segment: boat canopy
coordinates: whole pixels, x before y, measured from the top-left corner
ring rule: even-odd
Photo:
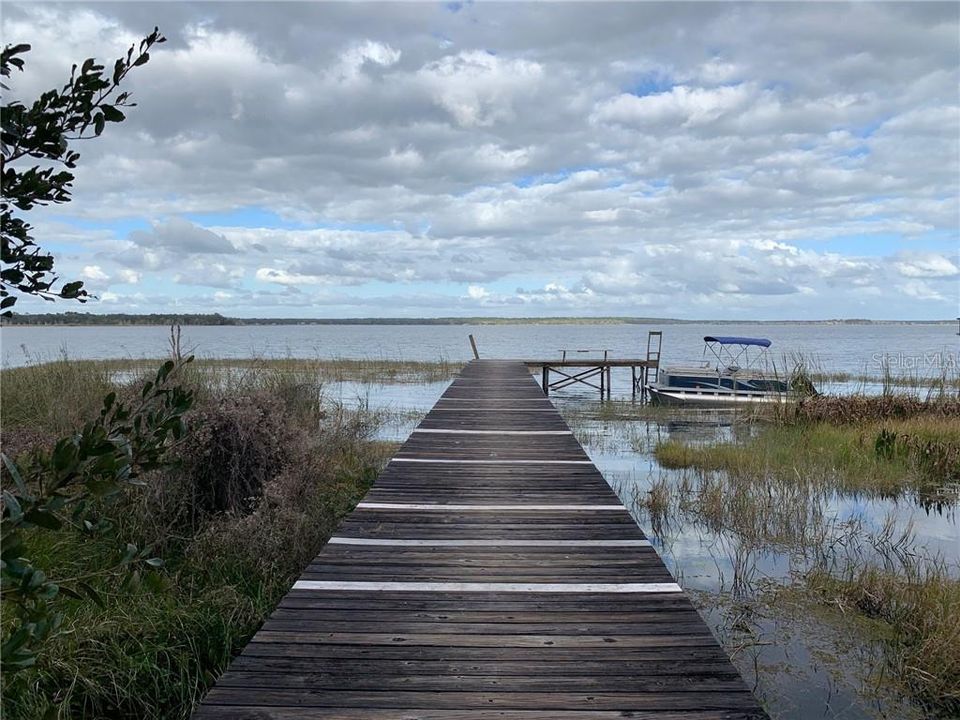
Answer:
[[[704,336],[704,342],[709,343],[717,343],[723,345],[758,346],[766,348],[770,347],[771,343],[770,339],[730,336]]]

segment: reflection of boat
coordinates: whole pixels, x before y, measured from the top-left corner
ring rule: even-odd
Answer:
[[[663,404],[678,404],[694,406],[728,405],[732,404],[778,402],[786,398],[789,388],[787,380],[773,373],[764,371],[761,366],[767,359],[767,350],[771,344],[770,340],[763,338],[708,336],[704,338],[704,357],[710,351],[714,358],[696,365],[666,367],[661,370],[657,381],[646,386],[652,402]]]

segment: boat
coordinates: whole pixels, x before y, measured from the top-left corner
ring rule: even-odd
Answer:
[[[790,384],[787,379],[765,369],[768,365],[768,350],[772,343],[769,339],[731,336],[704,336],[704,358],[710,353],[711,357],[696,365],[670,366],[661,369],[655,382],[648,384],[646,388],[652,403],[703,407],[724,406],[757,403],[783,402],[790,392]]]

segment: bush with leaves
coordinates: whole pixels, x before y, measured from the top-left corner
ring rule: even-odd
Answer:
[[[126,574],[127,582],[137,582],[141,567],[160,567],[160,559],[151,557],[150,549],[127,544],[114,565],[83,575],[63,579],[51,578],[31,561],[31,542],[41,530],[58,531],[66,527],[92,535],[105,533],[112,525],[103,510],[128,487],[138,485],[143,474],[164,465],[168,446],[185,435],[184,415],[193,404],[193,393],[174,382],[179,368],[190,359],[179,365],[169,360],[158,371],[154,380],[144,383],[138,402],[132,406],[117,400],[115,393],[108,394],[98,418],[86,424],[80,431],[57,442],[51,452],[38,451],[20,464],[2,454],[4,481],[2,517],[0,527],[0,598],[16,607],[19,623],[1,645],[2,671],[11,672],[34,664],[39,647],[58,629],[63,615],[54,608],[57,597],[87,598],[100,604],[100,597],[88,581],[97,576]]]
[[[4,673],[34,665],[40,647],[57,631],[62,619],[56,601],[66,596],[100,603],[100,597],[89,581],[95,577],[122,575],[127,583],[138,581],[140,569],[160,566],[148,549],[128,544],[107,567],[68,578],[52,578],[30,559],[38,557],[35,546],[46,533],[73,531],[93,535],[104,534],[112,526],[103,512],[126,488],[139,483],[142,474],[166,464],[168,447],[185,433],[184,416],[193,403],[193,394],[173,382],[178,370],[188,361],[179,359],[163,364],[153,380],[145,383],[136,403],[125,403],[111,393],[105,397],[99,417],[85,424],[81,430],[58,441],[50,452],[37,451],[24,462],[2,455],[2,518],[0,522],[0,595],[6,607],[15,609],[16,622],[5,622],[0,656]],[[20,216],[38,206],[68,203],[79,153],[70,148],[71,141],[99,137],[107,124],[125,120],[122,108],[133,106],[128,92],[114,93],[132,69],[148,62],[151,47],[166,40],[156,28],[108,69],[91,58],[72,68],[70,79],[61,89],[50,89],[29,105],[5,98],[9,87],[0,81],[4,96],[0,126],[2,198],[0,205],[3,268],[0,272],[0,310],[8,317],[19,296],[86,300],[88,296],[81,282],[70,282],[55,290],[54,256],[40,249],[31,234],[32,227]],[[10,79],[13,69],[23,70],[28,44],[7,45],[0,54],[0,76]],[[31,167],[15,167],[23,162],[36,163]]]
[[[126,118],[121,108],[134,106],[127,91],[113,95],[131,70],[148,62],[150,48],[166,40],[156,28],[138,44],[130,47],[125,57],[116,60],[111,71],[91,58],[72,68],[70,79],[60,90],[50,89],[28,106],[19,101],[6,102],[7,84],[0,82],[5,97],[0,118],[0,174],[3,190],[0,206],[0,230],[3,268],[0,272],[0,310],[8,317],[19,295],[31,295],[50,300],[61,298],[85,302],[88,296],[81,281],[68,282],[55,291],[54,257],[38,246],[31,234],[32,227],[22,218],[15,215],[15,211],[26,212],[37,206],[69,202],[74,175],[70,172],[76,165],[80,153],[70,149],[70,142],[100,136],[108,122],[117,124]],[[29,44],[7,45],[0,55],[0,76],[10,78],[13,68],[23,71],[24,60],[21,56],[31,49]],[[13,167],[15,163],[28,159],[42,163],[25,169]]]

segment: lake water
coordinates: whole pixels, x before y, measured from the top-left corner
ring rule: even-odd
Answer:
[[[482,358],[558,359],[563,349],[571,356],[591,357],[608,350],[612,358],[645,358],[648,330],[663,330],[663,362],[700,360],[705,334],[760,336],[772,339],[771,358],[780,367],[792,357],[801,356],[812,366],[825,372],[880,375],[884,358],[893,372],[934,379],[946,369],[957,373],[959,345],[956,324],[888,324],[878,325],[765,323],[760,325],[715,324],[615,325],[602,324],[441,326],[421,325],[184,326],[182,344],[200,357],[237,358],[261,357],[395,359],[425,361],[464,361],[472,358],[467,335],[474,334]],[[10,326],[0,329],[3,367],[19,366],[37,359],[49,359],[63,353],[74,359],[154,358],[166,355],[169,330],[161,326],[90,327],[42,327]],[[630,387],[614,378],[614,389]]]

